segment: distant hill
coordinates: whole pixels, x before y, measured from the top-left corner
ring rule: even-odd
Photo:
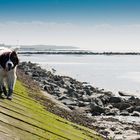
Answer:
[[[78,47],[70,46],[64,46],[50,45],[21,45],[21,49],[24,50],[24,49],[28,50],[26,49],[31,50],[62,50],[60,49],[64,50],[62,49],[69,50],[74,49],[78,49]]]

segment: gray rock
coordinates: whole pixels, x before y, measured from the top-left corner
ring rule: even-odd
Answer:
[[[118,110],[120,109],[114,108],[110,109],[112,110],[106,110],[105,114],[109,116],[114,115],[112,116],[118,115],[120,111]]]
[[[91,102],[90,107],[91,111],[93,115],[99,115],[103,113],[105,113],[105,109],[103,107],[96,105],[98,104],[92,103]]]
[[[64,81],[62,79],[61,81],[55,82],[58,86],[63,87],[64,85]]]
[[[135,107],[134,106],[130,106],[130,107],[126,109],[129,113],[132,113],[134,111]]]
[[[78,96],[77,92],[73,91],[74,92],[69,92],[68,95],[69,97],[78,98]]]
[[[120,110],[124,110],[132,106],[130,105],[132,104],[124,102],[120,102],[118,103],[112,103],[113,107],[118,108]]]
[[[95,99],[91,102],[94,102],[99,106],[103,107],[104,106],[100,98],[93,98]]]
[[[119,135],[124,133],[120,130],[114,132],[116,133],[114,134]]]
[[[133,96],[131,95],[130,94],[119,91],[118,94],[121,96]]]
[[[133,110],[139,112],[140,112],[140,106],[135,106],[137,107]]]
[[[63,99],[61,102],[66,105],[69,105],[78,106],[78,103],[76,101],[72,101],[68,99]]]
[[[59,97],[58,100],[62,100],[67,99],[69,98],[65,95],[63,95]]]
[[[61,92],[59,91],[54,91],[52,94],[59,97],[61,96]]]
[[[108,136],[110,132],[107,130],[99,130],[99,133],[107,137]]]
[[[125,116],[129,116],[129,112],[125,111],[122,111],[120,114],[120,115]]]
[[[91,101],[90,96],[86,95],[82,95],[82,97],[80,99],[85,102],[90,102]]]
[[[133,116],[140,117],[140,113],[136,111],[135,111],[130,115]]]
[[[51,71],[47,71],[46,75],[47,77],[51,77],[52,75]]]
[[[32,76],[32,72],[26,71],[25,74],[27,75]]]
[[[113,109],[113,107],[110,103],[107,107],[110,109]]]
[[[73,88],[69,87],[66,89],[68,90],[68,94],[71,95],[71,93],[75,91]]]
[[[134,96],[132,96],[128,99],[132,101],[136,99]]]
[[[102,95],[99,97],[103,103],[104,104],[108,104],[110,99],[110,96],[106,95]]]
[[[90,108],[86,107],[77,107],[75,111],[81,113],[85,113],[83,114],[87,113],[90,113],[92,115],[90,112]]]
[[[55,80],[53,81],[61,81],[62,79],[62,77],[58,75],[54,75],[53,79]]]
[[[89,89],[85,89],[86,94],[90,96],[91,94],[92,96],[93,91],[92,91]]]
[[[78,106],[81,107],[89,106],[90,103],[89,102],[79,101],[78,102]]]
[[[46,83],[52,87],[57,88],[59,87],[54,83],[50,82]]]
[[[76,106],[70,105],[68,105],[66,106],[72,110],[76,110]]]
[[[39,77],[39,74],[37,72],[33,72],[32,76],[35,77]]]
[[[119,97],[110,97],[110,98],[109,102],[112,103],[118,103],[122,101],[123,100]]]
[[[45,85],[44,88],[44,90],[48,92],[48,93],[52,93],[52,91],[51,86],[47,85]]]
[[[113,131],[116,131],[116,128],[114,127],[109,128]]]
[[[108,116],[115,116],[117,114],[114,112],[106,112],[105,115]]]
[[[119,109],[122,110],[124,110],[132,106],[131,105],[131,104],[127,102],[128,103],[124,102],[121,102],[120,105]]]
[[[79,107],[83,107],[86,106],[84,102],[83,101],[79,101],[78,105]]]
[[[76,92],[81,95],[83,95],[87,93],[82,89],[77,89]]]
[[[114,97],[115,95],[110,91],[103,91],[105,92],[100,92],[103,93],[105,95],[106,95],[110,97]]]

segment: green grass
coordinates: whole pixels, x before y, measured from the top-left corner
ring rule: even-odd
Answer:
[[[35,93],[30,93],[35,91],[28,90],[20,81],[17,81],[14,93],[14,97],[12,101],[6,100],[0,100],[0,139],[7,140],[17,139],[24,140],[76,140],[102,140],[102,138],[96,134],[93,130],[87,128],[70,122],[62,118],[47,111],[45,110],[43,105],[42,105],[37,101],[29,96],[29,94],[37,94]]]

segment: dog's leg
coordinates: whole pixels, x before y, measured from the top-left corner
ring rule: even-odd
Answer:
[[[4,98],[4,96],[2,96],[2,94],[3,92],[6,97],[7,95],[6,87],[4,85],[4,74],[3,69],[0,68],[0,98]]]
[[[2,98],[3,88],[2,90],[2,85],[0,83],[0,98]]]
[[[0,69],[0,95],[1,95],[3,91],[2,87],[3,83],[3,72],[1,67]]]
[[[2,87],[4,95],[7,96],[7,91],[5,86],[4,83]]]
[[[5,99],[5,97],[6,96],[7,98],[7,91],[5,86],[3,85],[5,84],[1,84],[0,89],[0,98]],[[1,93],[4,93],[5,96],[1,95],[3,94]]]
[[[12,96],[15,85],[15,83],[17,78],[16,73],[16,68],[8,72],[7,78],[8,92],[7,99],[12,100]]]

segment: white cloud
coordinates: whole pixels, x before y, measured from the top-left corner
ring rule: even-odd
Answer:
[[[19,44],[45,44],[60,45],[75,46],[83,48],[96,50],[98,51],[102,50],[103,51],[124,51],[140,51],[140,24],[126,25],[113,26],[109,24],[105,24],[92,26],[84,25],[79,25],[68,23],[54,23],[35,21],[37,22],[14,22],[0,23],[0,42],[3,43],[12,44],[16,44],[18,39],[19,40]]]

